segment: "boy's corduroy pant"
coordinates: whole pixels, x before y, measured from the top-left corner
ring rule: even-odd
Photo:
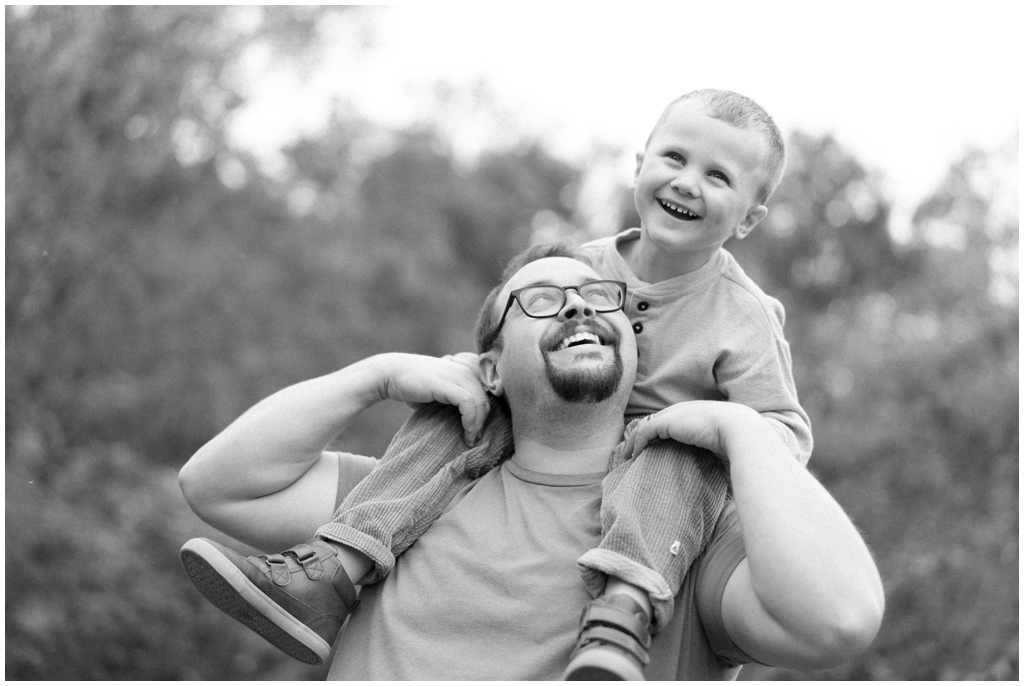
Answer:
[[[705,548],[724,505],[729,485],[723,466],[711,452],[669,441],[654,441],[637,458],[627,459],[621,444],[611,457],[610,470],[602,485],[601,521],[603,538],[599,547],[585,553],[578,562],[589,592],[596,597],[603,592],[608,574],[647,590],[655,610],[655,628],[665,625],[671,616],[675,597],[690,566]],[[428,528],[460,490],[512,455],[513,443],[510,419],[505,409],[495,402],[479,443],[473,448],[466,448],[459,412],[454,406],[435,403],[420,406],[394,437],[378,467],[344,499],[333,522],[319,528],[317,535],[361,551],[375,566],[360,583],[376,583],[389,573],[399,555]],[[626,433],[634,431],[641,418],[630,421]]]

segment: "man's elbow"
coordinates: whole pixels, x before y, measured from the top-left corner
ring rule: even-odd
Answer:
[[[834,608],[827,619],[820,627],[814,639],[816,658],[814,668],[829,668],[848,662],[866,650],[875,638],[880,628],[884,610],[884,599],[878,597],[844,608]]]
[[[200,476],[193,460],[189,460],[179,471],[178,478],[179,486],[186,502],[195,514],[204,521],[208,521],[208,512],[211,501],[206,485],[207,481]]]

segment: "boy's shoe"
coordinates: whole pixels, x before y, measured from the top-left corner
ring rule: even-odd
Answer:
[[[309,664],[320,664],[328,658],[334,641],[345,619],[358,603],[356,590],[340,563],[337,549],[327,541],[317,538],[278,554],[245,557],[211,540],[196,537],[185,544],[180,553],[183,566],[191,581],[210,602],[257,633],[290,656]]]
[[[584,608],[581,619],[579,636],[564,677],[565,680],[645,680],[643,668],[649,663],[648,649],[650,645],[650,620],[646,612],[635,600],[624,594],[615,594],[592,601]]]

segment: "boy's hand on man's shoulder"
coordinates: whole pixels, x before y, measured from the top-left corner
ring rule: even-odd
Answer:
[[[404,353],[386,353],[378,357],[384,370],[379,388],[380,398],[416,405],[433,402],[439,402],[457,406],[460,410],[466,443],[473,446],[478,439],[490,410],[490,403],[485,390],[480,381],[475,353],[464,353],[440,358],[429,356]]]
[[[761,423],[760,416],[751,408],[734,402],[701,400],[681,402],[650,415],[637,425],[636,429],[625,437],[627,451],[636,457],[652,440],[667,439],[703,448],[715,453],[720,459],[728,461],[728,438],[738,432],[747,431],[756,422]]]

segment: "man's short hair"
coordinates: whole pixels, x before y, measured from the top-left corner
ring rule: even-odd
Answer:
[[[764,204],[779,185],[785,169],[786,159],[785,143],[781,133],[771,117],[763,108],[750,98],[734,92],[715,89],[700,89],[684,94],[668,104],[648,138],[647,145],[673,106],[686,101],[694,101],[703,106],[708,116],[725,122],[735,127],[753,130],[761,135],[766,144],[766,151],[761,164],[764,177],[757,193],[758,203]]]
[[[540,259],[555,257],[564,257],[578,260],[586,264],[590,264],[573,246],[564,242],[545,244],[534,244],[511,259],[503,272],[499,283],[489,292],[479,313],[475,329],[478,353],[484,353],[496,346],[500,349],[500,334],[496,331],[499,316],[495,302],[503,288],[514,275],[527,264]]]

